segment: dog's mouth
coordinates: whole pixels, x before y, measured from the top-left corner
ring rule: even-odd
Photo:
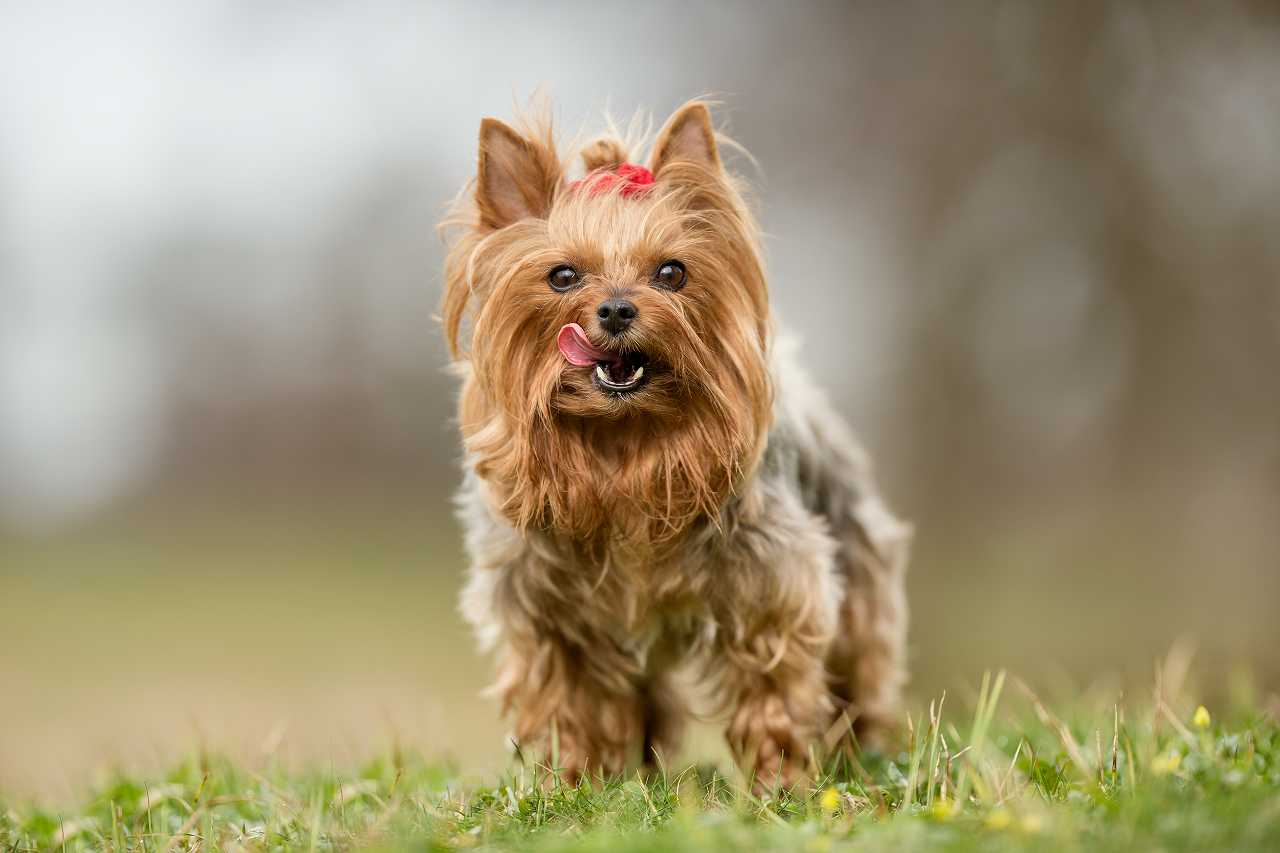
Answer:
[[[639,352],[616,353],[612,359],[606,361],[598,360],[595,365],[594,379],[598,387],[608,392],[618,394],[629,393],[638,389],[646,379],[645,370],[649,363],[648,356]]]
[[[652,373],[651,361],[646,354],[637,350],[615,351],[602,349],[591,343],[580,326],[574,322],[563,326],[557,336],[557,345],[562,355],[570,364],[580,367],[594,367],[593,379],[598,388],[610,394],[625,395],[637,390],[647,381],[646,368]]]

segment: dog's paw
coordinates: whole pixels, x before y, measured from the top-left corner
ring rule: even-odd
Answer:
[[[588,702],[584,699],[581,707],[565,708],[548,722],[521,721],[516,730],[525,734],[521,742],[540,765],[552,770],[548,784],[564,783],[574,787],[589,777],[618,777],[626,770],[631,750],[639,744],[642,735],[640,707],[632,700],[595,696]]]
[[[545,781],[546,785],[553,787],[557,784],[576,786],[588,778],[601,777],[609,778],[619,776],[626,767],[625,752],[619,745],[600,738],[590,738],[578,733],[561,730],[556,749],[552,750],[550,741],[544,743],[543,751],[545,766],[553,771]]]
[[[746,698],[740,703],[727,732],[729,744],[743,770],[751,773],[757,793],[804,785],[808,778],[809,748],[813,741],[813,727],[795,718],[780,695],[768,693]]]

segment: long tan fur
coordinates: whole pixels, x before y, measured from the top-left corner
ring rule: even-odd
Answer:
[[[452,236],[445,274],[443,325],[462,383],[459,417],[468,470],[460,501],[473,563],[462,609],[500,661],[496,691],[514,715],[517,739],[544,746],[554,727],[565,772],[621,772],[631,761],[674,750],[686,709],[671,675],[680,664],[694,662],[729,707],[729,744],[760,778],[795,782],[803,776],[809,747],[838,711],[849,709],[869,736],[890,721],[904,677],[905,606],[902,589],[907,531],[881,503],[861,450],[802,371],[775,346],[759,234],[736,179],[723,168],[707,105],[690,101],[671,117],[652,146],[653,189],[630,197],[616,187],[572,188],[548,121],[532,121],[517,129],[491,118],[482,122],[478,173],[449,222]],[[593,384],[591,371],[568,364],[555,347],[557,331],[571,321],[580,324],[598,347],[644,352],[650,361],[648,382],[634,394],[614,395]],[[632,301],[638,317],[620,338],[609,338],[594,321],[597,304],[616,297]],[[589,173],[614,168],[629,155],[622,141],[603,136],[579,152]],[[654,269],[673,258],[685,264],[688,282],[677,292],[652,285]],[[548,287],[548,272],[564,263],[582,272],[581,285],[563,294]]]

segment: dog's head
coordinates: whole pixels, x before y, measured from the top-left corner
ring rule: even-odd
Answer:
[[[618,140],[599,139],[582,151],[587,177],[569,183],[548,126],[519,132],[492,118],[481,123],[478,170],[462,233],[453,244],[446,267],[444,324],[456,359],[469,364],[461,424],[478,473],[494,484],[512,520],[590,534],[623,515],[648,520],[651,535],[677,532],[698,515],[713,515],[757,459],[768,424],[770,390],[766,360],[769,313],[756,228],[732,177],[723,169],[707,106],[695,101],[677,111],[656,138],[648,169],[624,163],[626,151]]]

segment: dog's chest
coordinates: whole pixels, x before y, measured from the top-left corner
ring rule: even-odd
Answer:
[[[612,631],[615,642],[630,653],[647,669],[659,668],[687,655],[691,650],[711,642],[715,633],[714,621],[703,596],[697,594],[697,567],[671,561],[653,561],[631,555],[610,553],[611,571],[617,583],[611,585],[617,612]]]
[[[639,623],[628,626],[619,624],[613,639],[634,658],[643,670],[650,672],[666,669],[712,642],[715,634],[715,626],[704,606],[690,602],[682,605],[650,608]]]

